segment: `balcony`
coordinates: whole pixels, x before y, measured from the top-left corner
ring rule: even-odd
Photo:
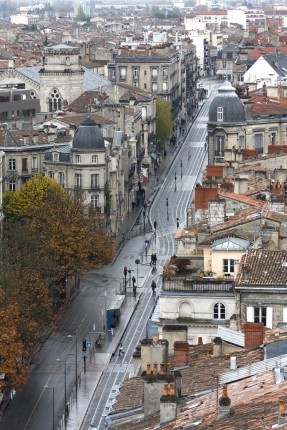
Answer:
[[[152,82],[157,82],[158,78],[158,75],[152,75],[151,80],[152,78]]]

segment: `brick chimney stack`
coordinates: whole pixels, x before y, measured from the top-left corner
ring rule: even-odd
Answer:
[[[176,418],[177,412],[177,408],[176,410],[177,403],[175,393],[174,385],[172,382],[169,386],[169,384],[165,383],[164,386],[163,394],[160,399],[160,424],[164,424],[165,423],[174,421]]]
[[[226,383],[223,387],[223,391],[222,395],[219,400],[220,413],[219,418],[223,417],[227,415],[230,415],[230,410],[231,400],[228,396],[227,387]]]
[[[188,365],[189,357],[189,346],[188,342],[185,342],[177,341],[175,342],[174,343],[174,366],[175,368]]]
[[[245,323],[244,325],[245,341],[245,348],[252,348],[257,347],[263,344],[264,332],[264,324],[262,323]]]

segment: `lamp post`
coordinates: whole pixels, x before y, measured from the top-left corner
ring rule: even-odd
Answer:
[[[144,228],[144,235],[146,231],[145,226],[145,222],[146,214],[145,210],[143,210],[143,214]]]
[[[136,259],[135,262],[137,269],[137,286],[138,284],[138,265],[140,264],[140,260],[138,259]]]
[[[64,403],[65,401],[64,410],[64,414],[65,426],[67,423],[67,409],[66,411],[67,403],[67,388],[66,371],[66,362],[65,360],[57,359],[55,360],[59,362],[60,363],[64,363]]]
[[[78,344],[77,339],[77,335],[75,335],[75,392],[76,400],[77,402],[78,390],[78,372],[77,363],[78,359],[77,354],[77,348]],[[67,335],[68,338],[72,338],[74,336],[70,335]]]
[[[52,387],[47,386],[49,385],[44,385],[43,388],[48,389],[52,389],[52,429],[55,430],[55,401],[54,390],[54,386]]]
[[[166,198],[166,202],[167,214],[167,220],[169,220],[169,216],[168,207],[168,198]]]
[[[175,193],[177,189],[176,186],[177,175],[175,171]]]
[[[182,159],[180,163],[181,173],[181,180],[182,178]]]

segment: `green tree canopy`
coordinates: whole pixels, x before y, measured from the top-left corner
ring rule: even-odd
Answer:
[[[170,104],[162,99],[163,98],[158,97],[156,103],[156,130],[157,140],[160,148],[163,148],[166,142],[172,134],[173,129],[173,125],[172,114]]]

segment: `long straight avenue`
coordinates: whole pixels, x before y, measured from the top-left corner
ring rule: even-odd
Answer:
[[[157,222],[156,240],[148,227],[145,235],[138,236],[126,242],[114,263],[99,270],[92,271],[81,280],[81,291],[69,306],[60,326],[56,332],[51,334],[44,345],[37,360],[33,365],[29,381],[15,396],[0,422],[0,430],[48,430],[55,429],[80,430],[104,429],[105,419],[115,394],[124,379],[135,375],[137,370],[133,365],[132,356],[139,341],[146,336],[146,325],[156,304],[160,288],[162,267],[165,262],[175,251],[174,234],[178,224],[182,227],[186,224],[186,211],[192,199],[195,184],[200,178],[206,163],[206,150],[205,145],[209,106],[219,84],[215,81],[203,81],[210,95],[202,106],[193,124],[188,126],[185,138],[174,152],[173,161],[161,177],[148,210],[147,217],[152,225]],[[138,281],[137,298],[132,297],[132,290],[128,282],[127,294],[120,321],[114,332],[106,331],[105,322],[106,308],[123,286],[123,266],[130,266]],[[100,348],[89,348],[85,360],[86,372],[84,374],[84,359],[82,355],[82,340],[85,339],[93,345],[101,332],[105,332],[105,339]],[[158,259],[157,270],[153,271],[145,257],[144,240],[152,240],[148,253],[156,252]],[[152,295],[150,286],[153,279],[157,283],[156,296]],[[124,355],[119,356],[118,351],[119,342],[123,343]],[[65,423],[64,412],[64,404],[69,405]],[[80,375],[76,389],[76,375]],[[135,264],[136,259],[140,259],[140,264]]]

